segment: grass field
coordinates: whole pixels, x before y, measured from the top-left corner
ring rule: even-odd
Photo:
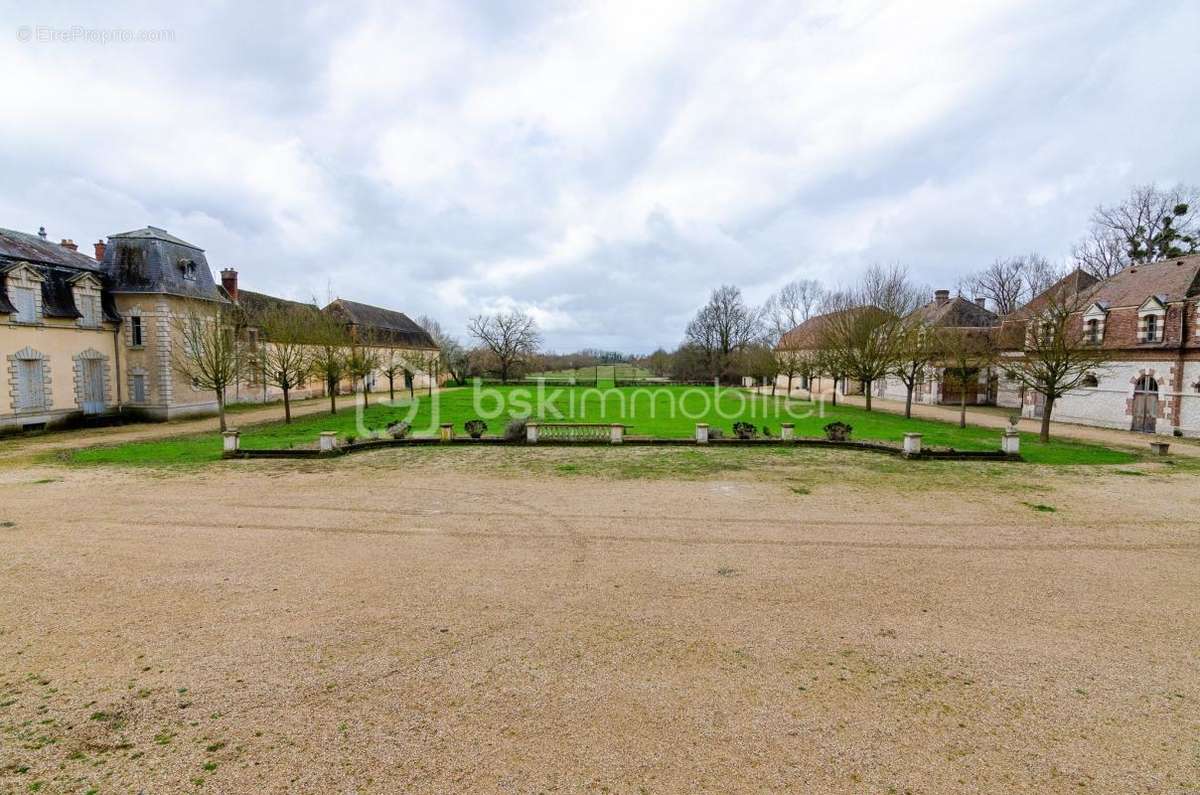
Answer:
[[[691,438],[697,421],[730,433],[734,421],[747,421],[778,435],[781,422],[794,422],[797,436],[821,437],[823,425],[836,420],[853,425],[853,438],[899,443],[905,432],[921,432],[926,446],[949,447],[964,450],[993,450],[999,448],[998,430],[971,426],[964,429],[937,421],[904,418],[898,415],[846,406],[821,405],[731,389],[719,390],[679,387],[627,388],[606,390],[554,388],[540,390],[512,385],[481,390],[456,389],[391,405],[373,404],[361,412],[363,428],[382,431],[392,421],[408,419],[415,435],[434,435],[439,423],[452,423],[460,433],[465,421],[482,416],[489,422],[488,434],[501,434],[509,416],[539,416],[543,421],[621,422],[629,426],[627,434],[668,438]],[[221,445],[216,433],[77,449],[64,456],[69,462],[81,464],[192,464],[219,460]],[[315,414],[299,417],[291,425],[275,422],[242,427],[241,445],[247,449],[281,449],[313,446],[320,431],[337,431],[341,437],[363,434],[356,411],[348,399],[337,415]],[[1043,464],[1124,464],[1136,459],[1131,453],[1076,442],[1054,441],[1042,445],[1034,435],[1022,434],[1022,452],[1028,461]]]

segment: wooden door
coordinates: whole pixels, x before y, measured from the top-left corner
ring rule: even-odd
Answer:
[[[1132,405],[1132,420],[1131,429],[1138,432],[1149,433],[1155,433],[1158,410],[1158,386],[1156,380],[1149,376],[1144,376],[1136,383]]]

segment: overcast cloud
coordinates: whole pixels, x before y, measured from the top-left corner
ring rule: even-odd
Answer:
[[[0,226],[76,239],[87,252],[97,238],[153,223],[206,249],[213,270],[233,266],[247,288],[298,299],[335,295],[436,317],[458,332],[476,312],[519,306],[536,314],[550,346],[563,351],[589,346],[641,352],[678,343],[687,319],[715,285],[735,282],[756,302],[793,277],[845,284],[872,262],[903,262],[921,282],[953,288],[961,272],[1030,249],[1064,261],[1095,203],[1119,200],[1135,182],[1200,182],[1200,88],[1195,77],[1200,3],[1081,0],[1077,2],[599,2],[332,3],[299,13],[289,4],[220,3],[201,8],[162,3],[0,4],[0,64],[6,107],[0,118]],[[37,40],[38,28],[67,29],[170,30],[158,43]]]

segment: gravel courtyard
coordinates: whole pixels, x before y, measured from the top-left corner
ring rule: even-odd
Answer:
[[[1012,465],[902,464],[850,452],[747,453],[727,468],[707,453],[643,449],[386,451],[325,462],[232,462],[184,472],[20,465],[0,468],[0,792],[642,792],[790,790],[808,792],[1195,792],[1200,790],[1200,491],[1191,469],[1158,464],[1071,470]]]

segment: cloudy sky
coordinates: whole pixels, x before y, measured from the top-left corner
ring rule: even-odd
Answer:
[[[735,282],[756,302],[793,277],[845,284],[872,262],[905,263],[920,281],[952,288],[960,273],[1000,256],[1033,250],[1064,261],[1095,203],[1119,200],[1135,182],[1200,182],[1200,86],[1195,77],[1200,6],[1195,0],[1039,2],[701,2],[478,2],[332,3],[297,12],[291,3],[213,3],[199,9],[159,3],[18,4],[0,0],[0,64],[6,107],[0,118],[0,226],[91,241],[152,223],[205,248],[212,268],[236,267],[246,288],[298,299],[335,295],[437,317],[458,332],[476,313],[517,306],[535,313],[550,346],[563,351],[588,346],[639,352],[678,342],[687,319],[715,285]],[[99,31],[115,30],[154,41],[101,41]]]

